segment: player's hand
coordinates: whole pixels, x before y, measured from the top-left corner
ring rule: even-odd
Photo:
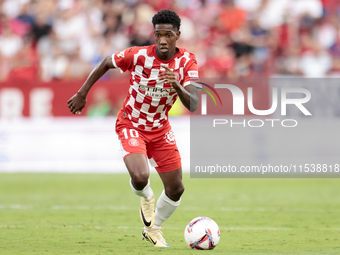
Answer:
[[[160,81],[164,81],[171,84],[173,88],[176,88],[180,86],[176,78],[176,76],[172,70],[166,65],[162,65],[161,63],[161,65],[165,70],[165,72],[160,73],[158,77]]]
[[[87,97],[82,96],[81,94],[77,93],[67,101],[68,105],[68,107],[73,114],[79,113],[80,115],[82,110],[85,106],[87,101],[86,98]]]

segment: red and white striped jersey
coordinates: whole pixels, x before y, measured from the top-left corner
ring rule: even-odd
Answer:
[[[130,85],[129,92],[123,104],[122,109],[131,121],[135,128],[149,131],[160,128],[168,122],[168,112],[177,98],[177,94],[174,88],[169,84],[158,80],[158,74],[166,70],[159,65],[166,64],[176,74],[178,82],[184,87],[190,84],[190,79],[198,79],[198,69],[194,54],[190,53],[182,48],[177,48],[178,51],[171,60],[167,61],[161,60],[157,57],[155,44],[150,46],[136,47],[130,48],[112,55],[112,60],[114,67],[119,68],[124,72],[128,70],[130,73]]]

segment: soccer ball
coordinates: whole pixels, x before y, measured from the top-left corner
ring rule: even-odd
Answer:
[[[215,221],[207,217],[197,217],[190,221],[186,227],[184,233],[185,240],[188,245],[193,249],[206,250],[210,250],[214,248],[219,243],[220,237],[220,231],[218,226]]]

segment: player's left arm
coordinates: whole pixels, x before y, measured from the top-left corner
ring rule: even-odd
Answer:
[[[188,85],[184,87],[177,81],[176,76],[171,69],[167,66],[163,65],[163,66],[166,71],[160,74],[159,76],[159,80],[165,80],[166,82],[171,84],[172,86],[176,91],[182,103],[190,112],[195,112],[198,107],[198,90],[195,86],[191,85]]]

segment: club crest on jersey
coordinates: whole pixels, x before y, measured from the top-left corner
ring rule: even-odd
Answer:
[[[139,141],[137,139],[133,138],[131,138],[128,142],[130,146],[136,147],[139,146]]]
[[[170,144],[174,144],[176,143],[175,138],[174,132],[171,130],[169,131],[165,134],[164,138],[166,141],[167,142]]]
[[[175,74],[177,82],[180,82],[181,77],[179,73],[177,71],[173,71],[174,75]]]

